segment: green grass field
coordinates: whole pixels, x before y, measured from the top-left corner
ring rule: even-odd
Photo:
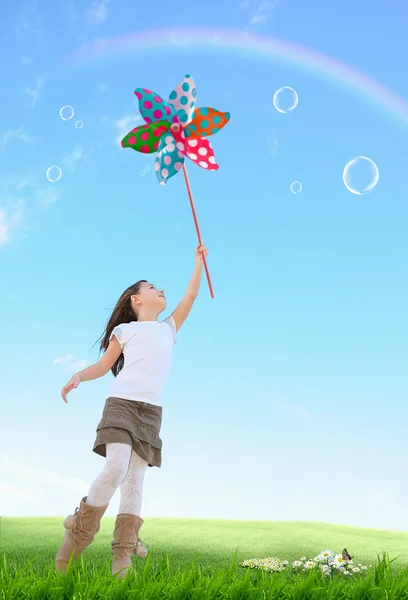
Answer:
[[[62,518],[1,518],[0,599],[8,600],[20,598],[38,600],[66,598],[72,600],[129,598],[134,599],[237,599],[368,598],[408,598],[408,533],[383,531],[312,523],[253,522],[189,519],[146,519],[140,536],[151,547],[147,559],[135,558],[135,571],[124,581],[114,579],[110,574],[110,545],[114,522],[113,518],[105,517],[94,543],[89,547],[69,574],[61,575],[54,572],[54,559],[63,536]],[[345,546],[352,555],[356,564],[361,563],[370,567],[367,573],[347,579],[342,575],[325,577],[319,572],[293,573],[292,562],[303,556],[312,558],[327,548],[340,553]],[[252,558],[264,558],[273,556],[290,562],[283,573],[269,573],[254,569],[245,569],[239,566],[240,561]]]

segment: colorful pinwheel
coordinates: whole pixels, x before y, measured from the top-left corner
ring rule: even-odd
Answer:
[[[142,153],[150,153],[157,152],[155,167],[158,180],[161,185],[166,185],[167,181],[183,169],[186,184],[198,237],[199,243],[202,244],[201,236],[196,215],[192,194],[184,161],[186,156],[202,169],[213,170],[218,170],[212,147],[207,137],[216,133],[226,125],[230,118],[230,114],[207,107],[195,109],[196,91],[193,79],[190,75],[186,75],[182,83],[171,92],[168,103],[157,94],[148,89],[138,88],[134,92],[139,101],[139,110],[146,124],[133,129],[122,139],[122,147],[131,148]],[[210,278],[205,256],[203,256],[211,296],[214,297]]]

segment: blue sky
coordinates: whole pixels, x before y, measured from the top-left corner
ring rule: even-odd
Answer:
[[[2,344],[0,511],[2,515],[65,515],[74,509],[104,464],[91,450],[111,376],[81,385],[64,405],[59,392],[72,373],[97,359],[96,341],[117,298],[128,285],[143,277],[165,289],[171,311],[183,295],[193,268],[196,237],[182,174],[159,187],[153,170],[154,158],[120,148],[120,137],[140,122],[134,88],[148,86],[165,97],[190,72],[197,86],[197,104],[231,112],[231,122],[211,140],[220,169],[211,173],[187,164],[213,282],[216,299],[210,299],[205,279],[193,312],[179,334],[164,402],[163,469],[150,469],[146,477],[143,516],[316,521],[401,530],[408,529],[406,469],[407,457],[407,216],[406,185],[407,125],[378,100],[373,107],[360,93],[291,64],[272,63],[253,56],[236,56],[217,46],[212,51],[174,44],[172,48],[129,52],[77,65],[65,58],[99,40],[159,28],[209,27],[262,33],[313,49],[360,69],[407,100],[407,42],[403,24],[408,10],[395,1],[377,7],[365,0],[358,3],[285,0],[278,2],[209,2],[188,8],[160,2],[154,12],[127,0],[93,2],[9,3],[2,18],[2,72],[7,84],[0,90],[0,233]],[[346,162],[360,154],[375,160],[381,176],[369,195],[351,195],[341,179]],[[286,84],[298,92],[299,106],[289,114],[278,113],[271,102],[275,91]],[[50,184],[45,174],[50,165],[60,165],[62,178]],[[74,119],[63,122],[58,113],[66,103],[75,109]],[[300,180],[303,190],[293,196],[289,184]],[[108,511],[114,516],[120,499],[116,494]]]

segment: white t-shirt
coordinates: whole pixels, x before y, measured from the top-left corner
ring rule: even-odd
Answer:
[[[124,323],[114,328],[111,337],[115,335],[122,348],[124,359],[124,365],[109,390],[108,397],[114,397],[143,402],[162,407],[162,398],[166,381],[168,377],[171,365],[173,347],[176,342],[176,327],[173,317],[171,316],[162,321],[148,321]]]

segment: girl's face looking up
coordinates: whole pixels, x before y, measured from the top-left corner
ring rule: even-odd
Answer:
[[[138,294],[131,296],[131,301],[133,305],[136,310],[141,308],[156,309],[161,312],[166,308],[167,304],[165,296],[163,290],[158,290],[156,286],[149,282],[143,282],[140,287]]]

